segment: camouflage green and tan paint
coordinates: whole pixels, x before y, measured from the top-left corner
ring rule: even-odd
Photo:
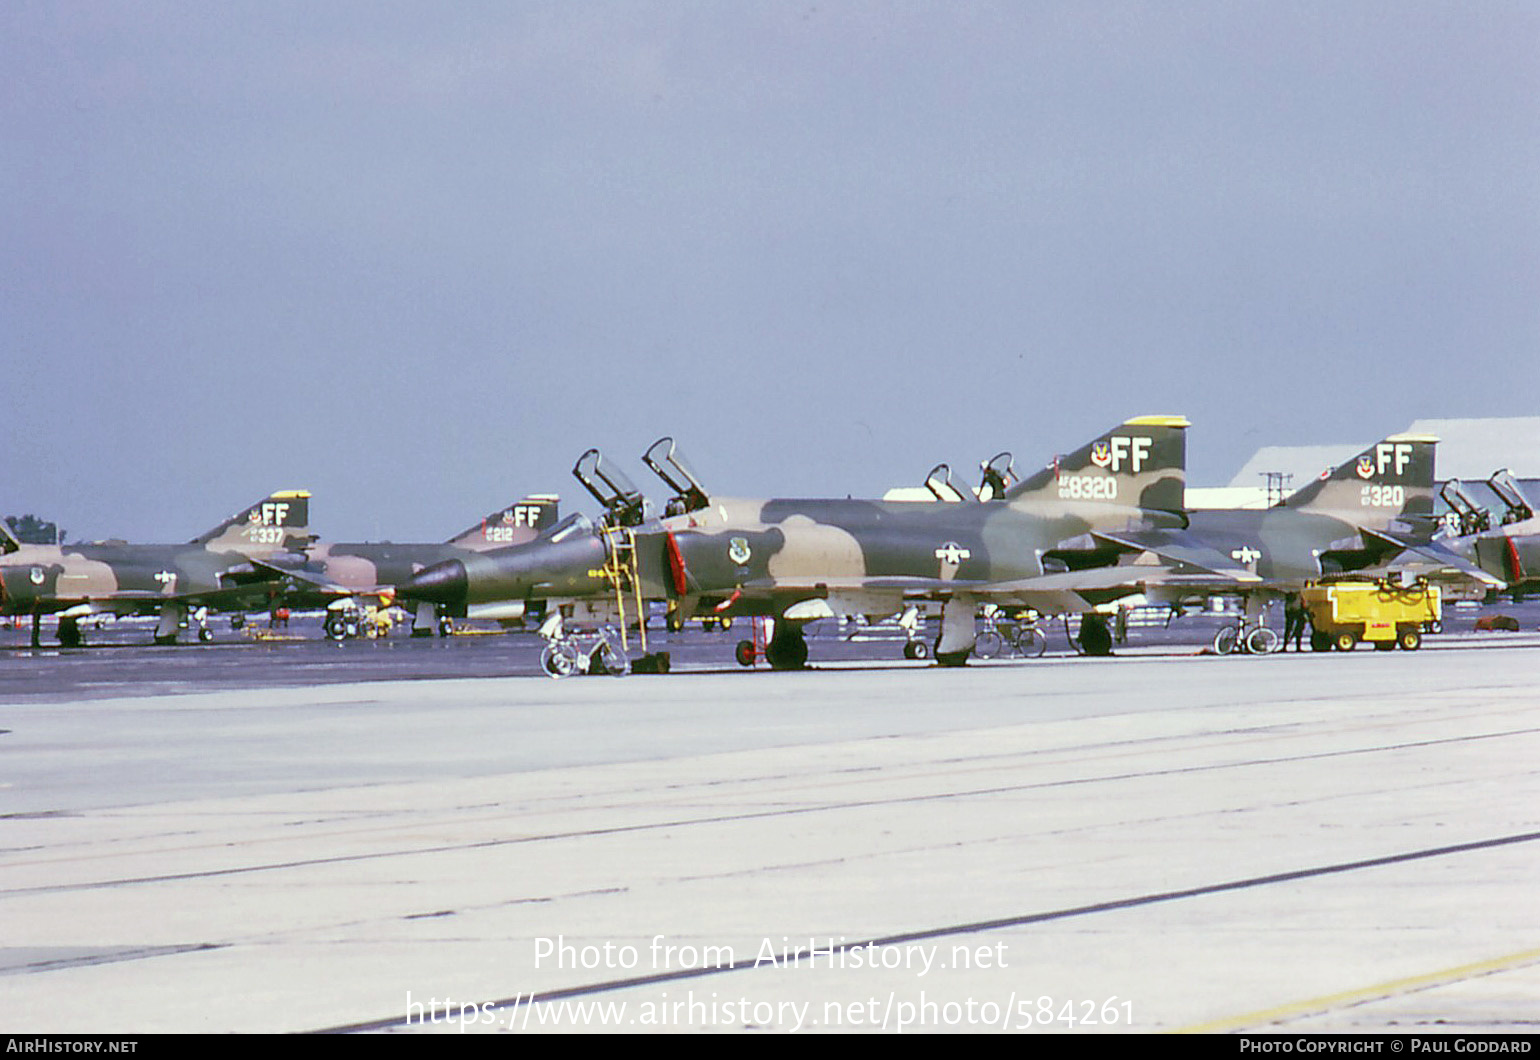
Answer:
[[[118,541],[64,545],[20,545],[0,557],[0,614],[21,615],[64,614],[60,639],[75,640],[74,621],[91,614],[161,614],[162,624],[157,639],[172,638],[188,607],[245,608],[269,591],[271,579],[252,563],[295,552],[310,544],[307,490],[279,491],[240,511],[186,544],[132,544]]]
[[[1042,591],[1032,583],[1046,574],[1103,563],[1113,554],[1091,531],[1137,532],[1184,526],[1185,418],[1164,416],[1128,420],[1012,487],[1000,501],[976,502],[695,498],[683,513],[631,527],[608,530],[571,525],[563,535],[431,568],[397,587],[402,596],[464,609],[497,600],[603,598],[615,590],[604,570],[614,539],[633,542],[642,597],[669,601],[679,614],[770,615],[780,618],[771,663],[799,666],[800,625],[828,613],[893,614],[909,600],[936,600],[943,604],[943,632],[937,658],[955,662],[971,648],[973,615],[980,601],[1089,606],[1084,597],[1056,586]]]
[[[374,593],[407,580],[423,569],[449,560],[468,559],[478,553],[527,543],[556,523],[560,498],[553,494],[531,494],[494,511],[460,533],[443,543],[393,543],[389,542],[317,543],[274,569],[291,579],[281,598],[291,607],[323,607],[347,595]],[[430,609],[418,615],[413,631],[420,633],[431,632],[436,617]],[[513,617],[507,608],[500,613],[476,616],[494,618]]]

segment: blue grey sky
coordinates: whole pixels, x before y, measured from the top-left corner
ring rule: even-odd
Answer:
[[[1540,370],[1540,4],[1518,3],[956,2],[148,2],[8,0],[0,9],[0,329],[5,358],[0,511],[52,517],[74,536],[180,541],[276,487],[313,489],[313,527],[328,539],[438,540],[525,491],[560,491],[568,508],[593,509],[568,472],[582,450],[597,445],[658,496],[637,457],[655,437],[673,433],[715,492],[749,496],[877,495],[945,460],[963,469],[1007,447],[1030,469],[1133,414],[1188,415],[1190,483],[1221,484],[1261,445],[1368,442],[1419,417],[1535,414]]]

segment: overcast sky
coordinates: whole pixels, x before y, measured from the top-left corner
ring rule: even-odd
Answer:
[[[0,15],[0,334],[4,352],[0,511],[45,515],[76,536],[181,541],[273,488],[311,488],[314,528],[328,539],[438,540],[525,491],[560,491],[567,508],[594,509],[569,472],[582,450],[596,445],[659,497],[638,456],[655,437],[673,433],[716,493],[747,496],[870,496],[919,481],[937,460],[967,470],[1002,448],[1032,469],[1130,415],[1186,413],[1191,484],[1223,484],[1259,445],[1370,442],[1420,417],[1540,414],[1540,5],[1530,2],[1247,3],[959,2],[193,2],[6,0]]]

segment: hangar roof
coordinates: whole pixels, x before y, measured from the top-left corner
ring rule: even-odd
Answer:
[[[1454,478],[1482,480],[1504,467],[1520,478],[1540,478],[1540,416],[1478,419],[1418,419],[1399,434],[1432,434],[1440,439],[1436,456],[1436,469],[1439,480]],[[1269,446],[1259,449],[1230,481],[1229,487],[1265,488],[1263,473],[1278,471],[1293,475],[1288,487],[1295,490],[1326,470],[1334,468],[1366,449],[1375,439],[1366,439],[1360,443],[1293,447]]]

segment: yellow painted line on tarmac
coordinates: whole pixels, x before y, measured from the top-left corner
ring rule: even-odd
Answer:
[[[1508,970],[1540,962],[1540,949],[1533,949],[1502,957],[1323,997],[1225,1019],[1177,1029],[1169,1032],[1194,1034],[1234,1032],[1264,1024],[1349,1006],[1367,1001],[1387,998],[1461,980]]]

